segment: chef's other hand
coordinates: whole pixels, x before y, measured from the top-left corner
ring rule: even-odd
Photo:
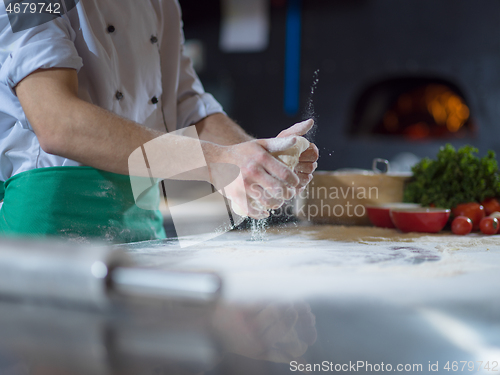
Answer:
[[[221,339],[227,351],[233,353],[259,360],[265,360],[278,363],[288,363],[293,360],[301,361],[301,357],[305,354],[309,347],[315,343],[317,338],[316,320],[309,305],[303,302],[289,304],[280,304],[276,303],[264,304],[258,304],[250,306],[228,306],[220,305],[214,314],[213,323],[215,330]]]
[[[293,146],[296,142],[296,137],[282,137],[282,139],[275,138],[269,139],[259,139],[224,147],[222,162],[233,164],[240,168],[240,176],[230,184],[223,189],[222,193],[230,199],[234,210],[236,205],[245,214],[256,219],[261,219],[270,216],[267,210],[280,208],[285,200],[291,199],[295,194],[300,181],[297,175],[283,163],[273,157],[270,153],[285,150]]]
[[[309,148],[302,153],[299,160],[299,164],[296,166],[295,171],[300,180],[299,184],[297,187],[298,190],[302,191],[313,178],[312,173],[317,169],[317,161],[319,157],[319,151],[316,145],[311,142]],[[314,120],[310,119],[296,124],[287,129],[286,129],[279,133],[277,137],[304,136],[314,125]]]

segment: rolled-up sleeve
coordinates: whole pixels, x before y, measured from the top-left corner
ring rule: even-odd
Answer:
[[[181,49],[179,83],[177,97],[177,123],[178,127],[185,127],[197,123],[202,119],[212,114],[219,113],[224,113],[222,106],[218,102],[211,94],[205,92],[202,84],[192,66],[191,60],[184,54],[183,49]],[[183,46],[184,38],[181,30],[181,47]]]
[[[0,10],[0,83],[7,86],[14,92],[15,86],[28,75],[39,69],[58,68],[71,68],[78,71],[83,65],[82,60],[78,54],[74,44],[75,34],[66,15],[41,25],[22,31],[14,33],[10,25],[8,17],[2,4]]]

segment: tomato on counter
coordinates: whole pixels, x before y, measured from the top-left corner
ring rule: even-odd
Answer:
[[[480,223],[480,229],[483,234],[487,234],[489,235],[496,234],[498,230],[498,218],[489,216],[482,219]]]
[[[473,225],[472,220],[465,216],[458,216],[453,219],[451,226],[451,229],[454,234],[461,235],[465,235],[471,232],[472,231]]]
[[[495,212],[500,212],[500,202],[495,198],[489,198],[484,200],[481,204],[482,204],[485,210],[486,216],[488,216]]]
[[[497,234],[500,233],[500,212],[496,211],[494,212],[488,216],[491,217],[497,218],[499,226],[498,224],[498,227]]]
[[[452,212],[455,217],[462,216],[468,217],[472,221],[473,225],[473,230],[478,230],[480,226],[480,221],[486,216],[484,207],[480,204],[475,202],[466,203],[457,205],[456,207],[452,209]]]

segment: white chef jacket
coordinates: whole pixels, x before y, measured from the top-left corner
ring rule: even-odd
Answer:
[[[222,112],[222,107],[211,95],[205,92],[193,69],[190,61],[183,53],[183,35],[179,3],[175,0],[80,0],[76,7],[54,20],[27,30],[13,33],[6,12],[4,2],[0,0],[0,181],[4,181],[14,175],[31,169],[56,166],[79,166],[76,161],[44,153],[13,89],[24,78],[39,68],[72,68],[78,70],[79,98],[155,130],[170,131],[191,125],[211,114]]]

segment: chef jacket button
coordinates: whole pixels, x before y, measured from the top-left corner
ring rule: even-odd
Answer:
[[[152,35],[150,39],[150,41],[153,45],[154,44],[158,42],[158,38],[154,35]]]
[[[158,98],[155,96],[154,95],[151,99],[152,104],[157,104],[158,102]]]
[[[117,100],[121,100],[123,97],[123,93],[122,93],[119,91],[117,91],[115,95],[115,96]]]
[[[107,28],[108,33],[112,33],[115,32],[116,29],[115,28],[113,25],[109,25]]]

